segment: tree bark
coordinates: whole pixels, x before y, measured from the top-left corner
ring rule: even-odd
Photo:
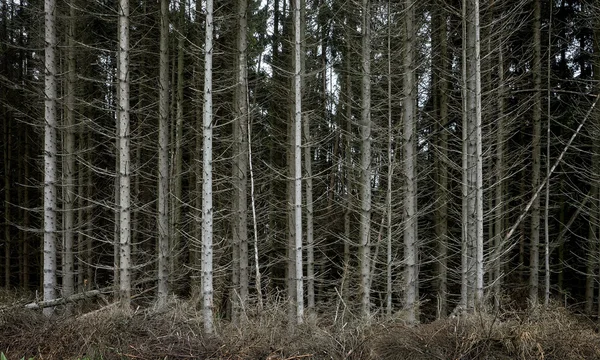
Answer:
[[[303,27],[303,5],[301,0],[295,0],[294,13],[294,123],[294,140],[293,144],[294,172],[294,236],[295,242],[294,246],[295,268],[295,291],[296,313],[296,324],[302,324],[304,315],[303,274],[302,241],[302,143],[302,79],[303,73],[302,58],[304,55],[302,52],[302,44],[304,36],[302,31]]]
[[[434,87],[434,113],[436,117],[437,143],[435,148],[437,176],[436,187],[437,199],[435,223],[435,230],[437,242],[436,265],[436,293],[438,301],[436,318],[446,317],[448,310],[447,298],[448,274],[447,268],[448,246],[448,205],[449,201],[448,186],[448,135],[447,126],[449,120],[448,115],[448,82],[446,73],[449,69],[448,60],[447,27],[447,15],[440,5],[439,9],[434,12],[433,22],[434,30],[432,42],[435,53],[433,70],[435,74]]]
[[[362,22],[361,26],[362,32],[361,62],[362,66],[361,99],[361,118],[360,122],[361,152],[360,168],[361,172],[360,195],[360,202],[361,206],[359,236],[360,289],[360,299],[362,316],[366,318],[370,313],[370,290],[369,286],[370,264],[370,228],[371,206],[371,87],[371,33],[370,24],[371,18],[370,5],[370,0],[362,0]]]
[[[75,208],[75,93],[76,81],[75,46],[75,19],[76,15],[74,2],[72,0],[70,6],[69,20],[67,58],[67,81],[65,115],[64,145],[63,178],[64,178],[63,191],[64,196],[63,203],[63,243],[62,296],[67,297],[74,293],[74,256]],[[66,308],[70,313],[70,306]]]
[[[131,291],[131,277],[130,273],[131,265],[130,261],[131,257],[130,196],[130,107],[129,56],[129,0],[119,0],[119,19],[118,84],[119,101],[118,108],[118,130],[119,166],[118,170],[119,198],[118,208],[119,214],[119,271],[120,275],[119,290],[121,306],[125,309],[130,309]]]
[[[214,331],[213,306],[213,188],[213,176],[212,172],[213,152],[212,146],[213,140],[213,121],[212,80],[213,70],[212,66],[213,54],[213,0],[207,0],[205,12],[206,16],[205,41],[204,96],[203,119],[203,166],[202,170],[203,174],[202,211],[202,281],[204,330],[211,335]]]
[[[416,104],[415,88],[416,90],[414,60],[415,56],[414,41],[415,35],[414,20],[415,14],[412,0],[405,0],[405,21],[403,71],[403,135],[404,193],[403,210],[405,223],[404,228],[404,262],[405,266],[404,303],[406,311],[406,321],[413,323],[417,321],[417,293],[418,285],[417,268],[418,264],[417,239],[417,209],[416,150],[416,128],[415,124]]]
[[[541,158],[541,52],[541,0],[534,0],[534,12],[533,35],[534,49],[532,70],[534,85],[532,123],[533,121],[532,154],[532,189],[534,190],[538,188],[540,184]],[[529,284],[529,301],[531,306],[536,306],[538,303],[539,281],[539,257],[540,235],[540,200],[537,196],[533,203],[531,217],[530,271]]]
[[[159,132],[158,137],[158,207],[157,211],[158,255],[158,287],[157,300],[159,308],[164,307],[166,303],[168,294],[169,242],[169,168],[169,128],[168,124],[169,120],[169,81],[168,77],[169,63],[168,54],[169,12],[167,0],[160,0],[160,40],[159,71],[159,111],[158,128]]]
[[[45,0],[44,6],[45,18],[45,109],[44,156],[44,232],[43,280],[44,301],[52,300],[56,298],[57,273],[56,252],[57,212],[57,189],[56,184],[58,180],[57,157],[57,87],[56,76],[57,72],[56,51],[57,44],[56,31],[56,24],[57,10],[55,0]],[[44,308],[44,315],[49,316],[53,315],[53,308]]]
[[[305,145],[304,150],[304,158],[306,178],[305,182],[306,186],[306,238],[307,260],[307,310],[313,313],[315,306],[315,275],[314,252],[314,213],[312,171],[312,155],[310,126],[309,117],[306,116],[303,124],[304,130]]]

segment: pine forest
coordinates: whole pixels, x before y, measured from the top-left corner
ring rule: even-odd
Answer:
[[[600,77],[600,0],[0,0],[0,168],[3,205],[0,209],[0,351],[5,358],[157,359],[600,359]]]

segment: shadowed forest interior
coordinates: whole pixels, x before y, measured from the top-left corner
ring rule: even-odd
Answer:
[[[3,0],[0,5],[0,112],[2,120],[0,275],[0,285],[10,292],[40,293],[35,302],[47,316],[73,314],[78,294],[105,295],[123,310],[147,305],[165,309],[173,298],[185,299],[201,312],[204,332],[212,334],[221,319],[242,325],[250,310],[286,304],[286,321],[295,327],[317,314],[343,308],[357,319],[400,319],[407,324],[426,323],[456,315],[503,309],[505,304],[531,310],[556,302],[593,318],[600,312],[600,107],[597,103],[600,77],[600,2],[591,0],[429,0],[421,1],[359,0],[123,0]]]

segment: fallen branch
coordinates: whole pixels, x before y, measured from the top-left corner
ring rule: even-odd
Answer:
[[[91,290],[85,292],[74,294],[70,296],[64,298],[60,298],[44,301],[30,303],[25,305],[25,308],[30,309],[37,309],[49,307],[82,300],[97,297],[101,295],[101,290]]]

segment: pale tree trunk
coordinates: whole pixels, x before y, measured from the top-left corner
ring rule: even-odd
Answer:
[[[212,82],[213,32],[213,0],[207,0],[205,12],[206,14],[205,42],[204,46],[205,56],[204,83],[203,131],[203,148],[202,209],[202,283],[204,330],[211,335],[214,331],[213,306],[213,218],[212,167],[213,155],[212,151],[213,121]]]
[[[469,283],[469,262],[470,248],[468,232],[469,227],[468,218],[468,187],[467,183],[468,177],[468,149],[467,145],[468,133],[468,128],[467,73],[467,47],[466,43],[467,39],[467,0],[462,0],[462,43],[461,78],[462,86],[461,92],[462,98],[462,142],[461,165],[462,172],[461,193],[461,290],[461,295],[460,306],[467,310],[469,303],[469,296],[470,292]]]
[[[598,247],[598,241],[599,231],[598,218],[600,209],[599,200],[598,177],[600,173],[600,145],[598,141],[594,141],[592,147],[592,173],[590,194],[591,202],[590,211],[591,211],[589,224],[590,228],[589,233],[588,244],[590,257],[588,259],[588,269],[586,281],[586,305],[585,309],[588,314],[592,313],[595,285],[597,277],[598,262],[600,261]],[[596,82],[595,91],[597,94],[599,88],[600,76],[600,43],[600,32],[597,27],[594,33],[593,48],[593,52],[595,56],[593,64],[593,75]],[[593,115],[594,125],[592,135],[592,139],[597,139],[599,134],[600,118],[600,110],[595,110]],[[598,313],[600,316],[600,301],[598,307]],[[596,26],[600,25],[600,21],[595,21]],[[600,286],[598,298],[600,299]]]
[[[168,54],[169,12],[167,0],[160,0],[160,44],[159,73],[159,111],[158,128],[159,132],[158,137],[158,207],[157,211],[158,249],[158,308],[163,307],[166,303],[168,292],[169,245],[169,185],[169,128],[168,124],[169,120],[169,81],[168,77],[169,63]]]
[[[294,234],[295,244],[294,242],[295,273],[294,277],[295,283],[296,323],[302,324],[304,316],[302,246],[302,140],[302,57],[305,55],[302,53],[303,31],[303,4],[302,0],[295,0],[294,13],[294,118],[294,140],[293,144],[294,172],[294,225],[295,229]]]
[[[361,99],[361,118],[360,122],[361,152],[360,169],[361,173],[360,196],[361,211],[360,216],[359,241],[360,285],[360,299],[362,316],[366,318],[370,313],[370,290],[369,286],[370,264],[370,228],[371,206],[371,81],[370,77],[371,71],[371,49],[370,44],[371,40],[370,25],[370,0],[362,0],[362,49],[361,62],[362,66]]]
[[[532,150],[532,188],[534,192],[540,186],[541,156],[541,54],[541,0],[534,0],[534,6],[533,40],[534,44],[533,63],[532,71],[534,80],[533,109],[532,119],[533,125]],[[537,196],[532,206],[531,221],[530,272],[529,283],[529,301],[531,306],[534,307],[538,304],[539,280],[539,256],[540,234],[540,200]]]
[[[484,285],[484,232],[483,205],[484,201],[483,196],[483,164],[482,141],[482,115],[481,68],[480,45],[480,13],[479,0],[473,0],[473,8],[474,46],[475,52],[472,65],[475,79],[475,127],[476,157],[475,161],[476,165],[476,237],[476,293],[475,297],[476,301],[476,309],[481,310],[483,305]]]
[[[392,263],[392,194],[393,169],[394,169],[392,150],[393,152],[394,130],[392,120],[393,116],[392,107],[392,62],[391,41],[392,37],[391,8],[391,1],[388,0],[387,7],[387,24],[388,28],[387,39],[387,46],[388,56],[387,60],[388,82],[387,92],[388,100],[388,144],[387,148],[388,156],[387,158],[388,162],[386,198],[387,226],[386,282],[386,312],[387,316],[392,316],[392,296],[393,292],[392,275],[393,268]]]
[[[306,187],[306,238],[307,260],[307,310],[312,313],[314,311],[315,303],[315,284],[314,261],[314,221],[312,167],[312,158],[310,126],[309,117],[306,116],[303,124],[305,141],[304,158],[306,177],[305,183]]]
[[[65,117],[65,126],[63,144],[64,149],[63,174],[64,178],[63,191],[64,196],[63,203],[63,244],[62,297],[68,297],[74,293],[74,241],[75,213],[74,209],[75,205],[75,93],[76,80],[75,47],[75,5],[73,0],[70,5],[70,12],[67,55],[67,73]],[[67,304],[67,311],[71,311],[71,305]]]
[[[131,257],[130,198],[130,126],[129,59],[129,0],[119,0],[119,19],[118,84],[118,136],[117,140],[119,149],[118,155],[119,161],[118,175],[119,181],[119,201],[118,205],[119,217],[119,269],[120,275],[119,290],[121,305],[124,309],[129,309],[131,300],[130,261]]]
[[[437,128],[437,140],[436,157],[437,179],[436,183],[437,199],[437,211],[435,219],[435,227],[437,242],[436,277],[436,289],[438,302],[437,307],[437,318],[445,317],[447,313],[447,287],[448,283],[447,274],[448,240],[448,148],[448,133],[446,129],[448,121],[448,83],[446,72],[449,68],[448,64],[447,29],[447,17],[442,7],[434,13],[434,43],[438,46],[433,46],[434,51],[438,48],[435,59],[436,63],[434,69],[437,73],[434,85],[436,90],[434,104]]]
[[[57,274],[56,253],[56,235],[58,222],[57,217],[57,155],[57,88],[56,75],[57,71],[56,52],[57,41],[56,36],[56,0],[45,0],[44,6],[45,18],[45,109],[44,156],[44,216],[43,277],[44,301],[56,299]],[[54,311],[53,307],[43,309],[44,315],[51,316]]]
[[[341,288],[343,301],[349,301],[349,285],[351,273],[350,265],[351,223],[351,217],[353,202],[352,203],[353,179],[352,150],[352,103],[353,99],[352,84],[352,70],[350,61],[351,43],[347,32],[347,37],[345,63],[345,105],[345,121],[346,127],[344,135],[345,150],[344,159],[345,178],[344,221],[344,255],[343,272]]]
[[[232,290],[231,298],[233,306],[233,321],[238,324],[241,319],[240,312],[245,308],[248,298],[248,238],[247,207],[248,149],[248,123],[249,119],[247,69],[247,14],[248,4],[247,0],[237,0],[237,17],[238,25],[237,44],[235,106],[235,118],[233,122],[233,133],[234,149],[232,175],[234,194],[233,193],[232,226],[233,244],[232,249],[233,253]]]
[[[404,306],[406,310],[406,322],[413,323],[417,321],[417,289],[418,285],[417,270],[417,218],[417,207],[416,198],[417,194],[416,165],[416,129],[415,124],[416,102],[415,89],[416,91],[414,57],[415,57],[414,42],[415,33],[414,22],[415,13],[412,0],[406,0],[405,5],[403,74],[403,142],[402,146],[403,150],[404,199],[403,203],[404,225],[404,262],[405,266],[404,289]]]

